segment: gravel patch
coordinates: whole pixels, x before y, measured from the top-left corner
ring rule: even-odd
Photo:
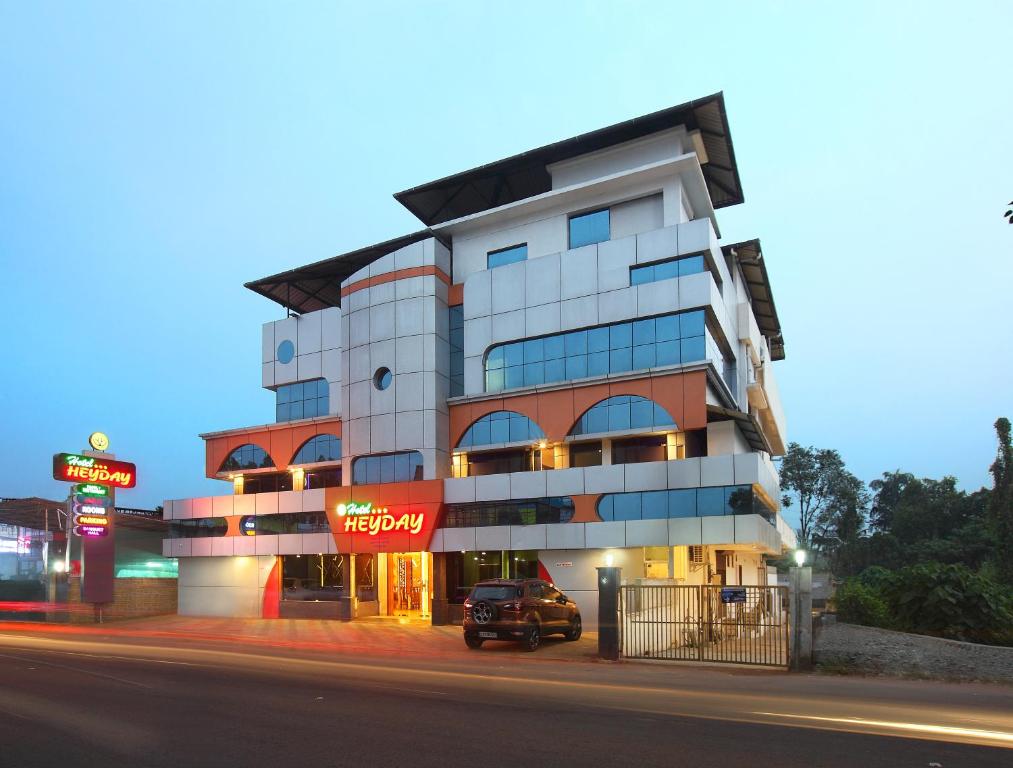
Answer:
[[[1013,684],[1013,647],[989,646],[856,625],[838,623],[822,627],[814,639],[814,662],[825,670],[974,681],[992,681]]]

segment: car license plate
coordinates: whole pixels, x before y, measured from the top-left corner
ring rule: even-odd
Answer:
[[[497,638],[497,632],[479,632],[478,635],[481,638],[493,638],[493,639]]]

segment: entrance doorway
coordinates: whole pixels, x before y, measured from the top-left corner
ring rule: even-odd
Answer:
[[[387,555],[387,586],[386,615],[393,616],[424,619],[430,616],[430,601],[429,580],[432,566],[431,555],[425,551],[412,553],[391,553]]]

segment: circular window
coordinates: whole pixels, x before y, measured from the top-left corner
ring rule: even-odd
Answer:
[[[388,388],[392,381],[392,373],[387,367],[380,367],[375,373],[373,378],[374,386],[379,390],[384,390]]]
[[[283,364],[287,364],[291,362],[295,353],[295,347],[292,341],[288,340],[284,340],[277,346],[277,360]]]

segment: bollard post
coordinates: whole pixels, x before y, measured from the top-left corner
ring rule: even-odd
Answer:
[[[790,652],[790,668],[794,671],[810,670],[812,663],[812,572],[811,567],[796,567],[789,570],[790,579],[789,596],[791,635]]]
[[[600,658],[614,661],[619,659],[620,653],[619,618],[619,589],[621,578],[621,568],[610,566],[597,568],[599,604],[598,609],[598,649]]]

